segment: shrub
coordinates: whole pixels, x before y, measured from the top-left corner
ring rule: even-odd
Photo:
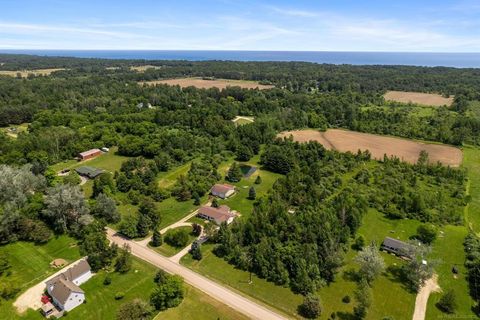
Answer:
[[[450,314],[454,313],[457,307],[455,292],[451,289],[448,291],[442,296],[437,304],[437,307],[442,311]]]
[[[189,240],[189,234],[187,230],[183,229],[174,229],[168,231],[165,236],[165,242],[166,242],[170,245],[178,248],[186,246]]]
[[[306,318],[310,319],[314,319],[318,317],[321,313],[321,307],[320,300],[317,296],[311,295],[307,295],[304,299],[303,303],[299,306],[298,310],[301,315]]]
[[[417,229],[417,238],[421,241],[426,244],[430,244],[436,239],[437,235],[437,229],[434,225],[430,224],[421,224]]]
[[[112,281],[110,276],[108,275],[107,275],[104,280],[103,283],[105,285],[110,285]]]
[[[347,304],[351,302],[351,299],[349,295],[347,295],[342,298],[342,302]]]
[[[115,295],[115,300],[120,300],[124,298],[125,294],[124,292],[117,292]]]

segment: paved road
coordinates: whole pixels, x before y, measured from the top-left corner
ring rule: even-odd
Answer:
[[[258,304],[239,294],[213,281],[208,279],[177,263],[136,242],[127,239],[118,234],[113,229],[107,228],[107,235],[109,240],[121,246],[125,243],[129,244],[133,255],[154,265],[172,274],[177,274],[184,278],[185,282],[193,286],[219,301],[227,305],[253,319],[269,320],[286,319],[285,317],[263,306]]]

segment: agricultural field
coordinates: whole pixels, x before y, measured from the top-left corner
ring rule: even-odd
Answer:
[[[6,135],[12,138],[16,139],[20,133],[26,133],[28,129],[29,123],[22,123],[24,124],[16,125],[11,125],[7,127],[0,128],[1,131],[5,132]]]
[[[275,87],[271,85],[262,85],[257,82],[253,81],[241,80],[219,79],[211,80],[207,80],[200,78],[179,78],[177,79],[157,80],[140,82],[140,84],[145,85],[152,85],[165,84],[173,86],[177,85],[183,88],[193,86],[197,88],[206,89],[213,88],[224,89],[233,86],[237,86],[246,89],[258,89],[262,90],[269,89]]]
[[[415,141],[401,138],[377,135],[337,129],[328,129],[326,132],[310,129],[301,130],[282,132],[277,136],[281,138],[293,136],[294,141],[302,142],[315,141],[319,142],[327,149],[333,149],[342,152],[351,152],[355,153],[359,150],[369,150],[373,158],[378,159],[383,159],[384,155],[391,156],[395,156],[402,160],[413,164],[417,161],[421,151],[424,150],[429,153],[429,160],[433,163],[440,162],[445,165],[457,167],[462,163],[463,155],[460,149],[452,146]]]
[[[141,73],[141,72],[145,72],[146,70],[153,69],[158,70],[156,69],[160,69],[163,67],[159,66],[149,65],[145,65],[143,66],[132,66],[131,65],[130,70]]]
[[[26,78],[31,74],[32,74],[36,76],[47,76],[53,73],[54,72],[65,70],[64,68],[50,68],[48,69],[44,69],[28,70],[8,71],[0,70],[0,76],[4,76],[17,77],[19,74],[21,78]]]
[[[384,96],[385,101],[391,101],[403,103],[409,103],[427,106],[432,106],[436,107],[443,106],[451,106],[454,100],[453,95],[447,98],[442,96],[443,95],[428,93],[413,92],[391,91],[387,91]]]

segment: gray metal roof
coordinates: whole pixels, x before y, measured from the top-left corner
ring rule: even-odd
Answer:
[[[408,247],[409,245],[406,243],[400,240],[388,237],[386,237],[383,242],[383,245],[386,246],[396,249],[403,249]]]
[[[83,166],[75,169],[76,172],[80,175],[87,176],[90,178],[94,178],[98,176],[103,173],[103,170],[96,168],[88,166]]]

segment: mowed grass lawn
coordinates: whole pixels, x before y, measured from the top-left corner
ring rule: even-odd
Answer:
[[[164,241],[166,239],[162,239],[164,240],[162,245],[158,247],[152,247],[150,248],[161,254],[164,256],[169,257],[173,256],[182,250],[184,247],[176,247],[172,246]],[[175,229],[170,229],[162,236],[164,236],[169,232],[175,230],[183,230],[187,231],[189,235],[189,239],[187,244],[185,247],[188,246],[197,238],[191,233],[192,231],[192,227],[188,226],[182,226],[184,227],[173,228]]]
[[[246,320],[248,318],[229,307],[221,303],[191,286],[185,286],[185,299],[179,306],[159,313],[155,318],[155,320],[177,320],[181,319],[198,320],[210,319],[214,320],[218,319],[227,320]]]
[[[66,169],[74,169],[83,166],[89,166],[105,170],[113,173],[120,170],[122,163],[126,161],[130,157],[123,156],[116,154],[118,147],[112,147],[108,153],[105,153],[94,158],[84,161],[69,160],[55,164],[56,165],[51,166],[53,170],[57,172]]]
[[[74,319],[91,320],[112,320],[116,319],[116,315],[119,308],[122,304],[137,298],[148,302],[151,294],[154,290],[156,285],[153,280],[155,275],[158,270],[157,268],[134,257],[132,268],[127,274],[121,274],[114,272],[108,273],[112,280],[111,284],[107,286],[102,284],[107,274],[105,271],[101,271],[80,287],[85,291],[87,303],[76,308],[68,314],[68,318]],[[244,317],[228,307],[193,288],[185,283],[185,294],[183,302],[176,308],[170,309],[153,316],[156,319],[170,319],[172,320],[183,319],[244,319]],[[120,300],[115,300],[115,295],[119,292],[124,292],[124,298]]]
[[[60,236],[53,239],[46,244],[42,245],[34,245],[36,244],[21,241],[11,244],[0,246],[0,253],[6,256],[11,266],[9,270],[12,274],[8,277],[4,275],[0,277],[0,282],[8,281],[14,284],[14,286],[20,289],[19,295],[30,287],[42,281],[51,274],[55,273],[58,269],[50,267],[50,262],[57,258],[61,258],[70,263],[75,261],[81,257],[75,240],[67,236]],[[0,301],[0,319],[41,319],[42,317],[35,311],[31,310],[21,317],[16,312],[13,306],[14,299],[6,301]]]
[[[299,318],[297,311],[297,307],[303,300],[302,296],[294,294],[289,288],[277,286],[273,283],[259,278],[253,274],[252,277],[253,282],[249,285],[249,273],[235,268],[224,260],[214,255],[212,251],[214,245],[210,244],[204,244],[202,248],[203,259],[199,261],[192,259],[190,254],[185,256],[180,260],[182,264],[199,273],[209,278],[232,288],[240,293],[258,300],[264,304],[274,308],[292,317]]]
[[[191,161],[184,164],[166,172],[160,172],[157,177],[159,186],[162,188],[167,188],[173,186],[180,175],[185,175],[187,174],[189,170],[191,165]]]

